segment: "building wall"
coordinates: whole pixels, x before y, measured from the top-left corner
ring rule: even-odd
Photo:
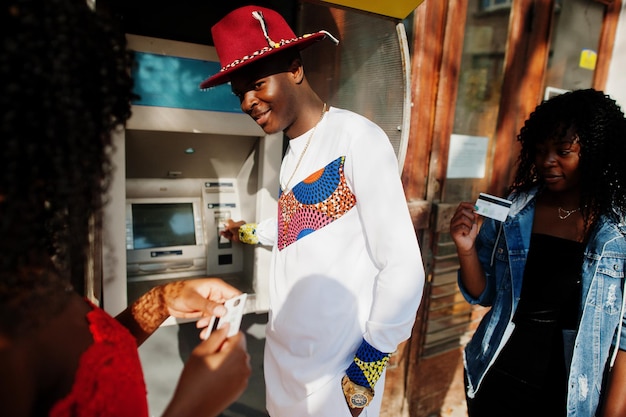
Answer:
[[[626,111],[626,76],[623,69],[626,65],[626,1],[623,1],[616,34],[613,53],[609,69],[609,73],[605,91],[615,99],[621,106],[624,111]]]

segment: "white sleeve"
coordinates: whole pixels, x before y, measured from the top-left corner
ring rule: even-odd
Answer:
[[[421,300],[425,277],[421,254],[402,185],[396,156],[386,134],[378,126],[368,123],[356,126],[349,156],[346,160],[346,177],[356,196],[359,215],[374,262],[379,271],[375,286],[373,304],[366,327],[365,340],[382,352],[391,353],[397,349],[398,344],[410,337],[412,329]]]
[[[277,240],[277,219],[273,216],[258,223],[256,229],[256,233],[259,240],[259,244],[267,246],[273,246]]]

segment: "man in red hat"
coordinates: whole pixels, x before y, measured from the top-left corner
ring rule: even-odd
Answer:
[[[297,37],[279,13],[262,7],[246,6],[229,13],[211,29],[222,70],[200,84],[203,89],[228,82],[241,101],[241,109],[252,117],[267,134],[282,132],[289,138],[289,147],[281,165],[279,198],[277,216],[259,223],[229,222],[230,227],[222,234],[228,238],[246,243],[271,245],[273,250],[269,284],[270,301],[264,360],[268,411],[272,417],[305,417],[378,416],[384,387],[385,368],[390,355],[401,342],[409,338],[421,298],[424,278],[421,255],[398,172],[397,159],[386,133],[368,119],[347,110],[327,106],[307,83],[299,51],[325,38],[337,41],[325,31]]]

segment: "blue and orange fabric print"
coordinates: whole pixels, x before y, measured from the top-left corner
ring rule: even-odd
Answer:
[[[281,250],[298,240],[311,233],[322,228],[342,216],[356,205],[356,198],[348,186],[344,174],[345,156],[341,156],[323,168],[315,172],[294,187],[290,193],[281,193],[278,203],[278,249]]]

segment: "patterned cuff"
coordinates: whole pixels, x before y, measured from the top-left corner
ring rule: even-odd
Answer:
[[[390,358],[390,354],[381,352],[369,344],[364,339],[361,345],[356,352],[354,360],[348,368],[346,373],[350,380],[356,384],[369,388],[373,390],[376,383],[382,374]]]
[[[256,234],[256,230],[257,224],[255,223],[247,223],[239,227],[238,233],[240,242],[253,245],[258,244],[259,240]]]

